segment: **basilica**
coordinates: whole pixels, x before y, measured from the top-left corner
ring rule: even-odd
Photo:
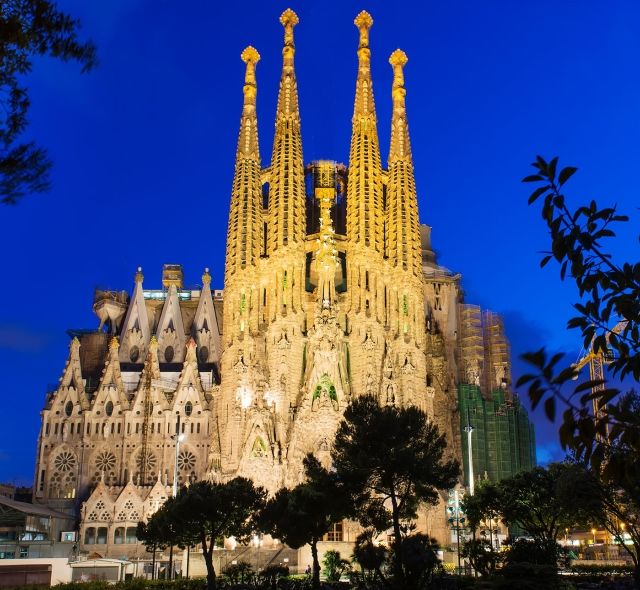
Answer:
[[[203,271],[200,285],[186,288],[181,265],[167,263],[154,281],[137,268],[132,292],[96,290],[93,305],[98,324],[91,329],[70,331],[69,355],[59,382],[47,395],[38,443],[34,501],[77,516],[80,549],[105,556],[140,555],[134,527],[155,511],[177,486],[206,477],[220,482],[238,475],[248,476],[271,493],[303,480],[302,460],[310,451],[328,466],[333,437],[346,406],[360,395],[373,395],[383,404],[419,406],[447,437],[449,454],[465,463],[464,481],[468,480],[464,425],[482,416],[461,415],[460,391],[486,401],[498,390],[504,412],[518,403],[511,392],[509,350],[500,319],[463,302],[460,276],[438,265],[431,243],[431,228],[420,224],[405,95],[406,53],[396,49],[388,59],[393,72],[391,134],[386,165],[382,164],[370,64],[372,16],[363,11],[356,18],[358,62],[348,164],[327,160],[305,163],[295,70],[295,13],[288,9],[279,17],[284,30],[283,56],[271,159],[264,164],[259,150],[257,104],[259,52],[250,45],[240,54],[245,67],[242,113],[231,189],[223,289],[212,288],[209,269]],[[420,513],[418,527],[446,543],[451,538],[445,518],[446,490],[440,505]],[[530,429],[526,421],[512,428]]]

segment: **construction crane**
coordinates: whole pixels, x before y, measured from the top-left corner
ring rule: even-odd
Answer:
[[[572,366],[578,373],[585,365],[589,364],[590,380],[596,382],[591,388],[594,419],[600,418],[606,406],[602,404],[597,393],[606,389],[604,371],[605,365],[611,363],[614,359],[613,355],[609,348],[595,352],[592,342],[587,353]],[[620,321],[610,332],[617,335],[624,329],[627,323],[626,321]],[[608,424],[607,426],[607,435],[608,433]]]

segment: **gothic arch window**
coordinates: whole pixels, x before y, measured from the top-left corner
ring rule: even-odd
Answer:
[[[209,355],[209,350],[207,346],[202,346],[199,351],[198,356],[199,354],[199,359],[201,363],[205,363],[208,361]]]
[[[259,458],[267,457],[267,449],[266,445],[261,437],[257,436],[254,442],[252,447],[251,456]]]
[[[193,411],[193,407],[192,403],[188,401],[189,402],[186,402],[184,410],[186,416],[191,416],[191,415]]]
[[[56,456],[53,462],[53,473],[51,477],[49,488],[49,496],[52,498],[58,498],[71,499],[75,497],[76,489],[76,481],[77,461],[75,455],[69,451],[61,451]]]
[[[125,541],[125,531],[124,527],[117,527],[114,532],[114,544],[123,544]]]
[[[143,455],[142,450],[137,456],[135,462],[136,470],[134,476],[134,481],[138,481],[138,485],[152,484],[157,476],[156,472],[158,463],[155,455],[151,451]],[[144,465],[145,477],[145,482],[141,480],[143,467]]]
[[[73,409],[73,402],[69,401],[65,404],[65,409],[64,409],[66,416],[70,417],[72,415]]]
[[[140,350],[138,346],[137,345],[133,345],[130,349],[129,354],[129,358],[132,363],[136,363],[140,355]]]
[[[127,527],[126,530],[125,544],[133,544],[137,542],[137,538],[136,534],[137,530],[136,527]]]
[[[105,412],[107,416],[112,416],[114,408],[114,406],[111,400],[108,400],[105,406]]]
[[[170,363],[174,360],[175,352],[173,346],[169,345],[165,348],[164,354],[165,362]]]
[[[107,527],[98,527],[97,530],[96,540],[96,544],[106,544],[107,542],[107,537],[108,531]]]
[[[89,527],[85,529],[84,542],[85,545],[95,544],[96,540],[96,531],[95,527]]]
[[[116,460],[114,453],[107,451],[100,451],[95,458],[94,467],[94,474],[92,478],[92,483],[97,484],[102,478],[104,473],[104,480],[107,485],[115,485],[117,480],[115,472]]]

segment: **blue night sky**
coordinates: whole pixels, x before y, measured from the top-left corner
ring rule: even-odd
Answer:
[[[579,336],[564,329],[575,293],[572,285],[560,285],[555,267],[539,271],[539,251],[546,249],[547,236],[537,211],[526,205],[529,187],[519,183],[537,153],[581,168],[570,184],[570,195],[618,204],[632,219],[614,244],[617,256],[637,259],[638,171],[640,160],[640,5],[637,1],[555,0],[450,0],[446,2],[306,1],[291,5],[302,21],[296,29],[296,59],[305,160],[324,158],[347,162],[356,72],[357,31],[351,22],[363,7],[371,12],[375,22],[371,33],[372,65],[383,162],[388,152],[392,74],[387,57],[399,46],[410,56],[406,70],[407,99],[421,220],[431,225],[440,263],[462,274],[467,301],[503,313],[515,356],[543,345],[578,355]],[[44,389],[60,377],[66,359],[69,328],[98,327],[91,309],[95,286],[131,290],[136,266],[143,266],[146,288],[159,288],[163,262],[184,264],[186,284],[198,284],[204,266],[210,267],[215,288],[222,287],[227,214],[242,97],[243,66],[238,55],[248,43],[263,55],[258,67],[258,109],[263,165],[269,163],[283,34],[277,17],[289,4],[252,0],[233,2],[147,0],[63,1],[59,5],[83,21],[83,33],[97,43],[101,66],[83,76],[76,65],[40,59],[28,80],[33,104],[28,134],[48,149],[54,162],[52,191],[27,198],[16,207],[0,209],[3,287],[0,291],[0,481],[30,482]],[[561,456],[554,428],[536,411],[540,461]],[[516,377],[523,365],[514,359]]]

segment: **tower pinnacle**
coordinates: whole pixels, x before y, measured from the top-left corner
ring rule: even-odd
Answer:
[[[348,222],[347,234],[352,243],[361,245],[382,253],[384,249],[383,225],[382,172],[370,67],[369,30],[373,23],[371,15],[365,11],[361,11],[353,22],[359,30],[358,61],[358,69],[353,117],[349,164],[347,212]]]
[[[393,110],[391,126],[391,139],[388,162],[387,207],[388,215],[387,221],[388,229],[388,255],[396,267],[410,272],[417,277],[422,276],[422,258],[415,182],[405,103],[404,68],[409,58],[398,48],[391,55],[389,59],[394,75],[392,88]]]
[[[373,24],[373,19],[368,12],[363,10],[358,14],[354,20],[354,23],[359,30],[360,34],[360,38],[359,49],[368,48],[369,44],[369,30]]]
[[[257,90],[257,86],[255,74],[256,65],[260,59],[260,56],[257,50],[251,46],[247,46],[241,54],[242,61],[246,64],[245,77],[245,83],[243,89],[245,105],[250,104],[255,105],[255,101]]]
[[[297,14],[291,9],[286,9],[282,14],[279,19],[284,28],[284,39],[283,58],[293,60],[294,48],[294,40],[293,29],[299,22]]]
[[[259,258],[262,223],[260,217],[262,190],[260,180],[261,171],[257,124],[256,103],[257,85],[255,71],[256,65],[260,58],[259,54],[255,48],[248,46],[241,54],[241,59],[246,65],[243,90],[244,97],[236,157],[235,169],[232,190],[227,240],[227,248],[225,270],[225,284],[241,270],[254,265]]]
[[[392,96],[393,94],[394,103],[399,100],[403,100],[406,92],[404,89],[404,78],[403,69],[408,61],[406,54],[401,49],[396,49],[391,55],[388,62],[392,65],[394,77]],[[401,93],[397,91],[402,90]]]
[[[394,75],[392,89],[393,110],[391,134],[391,143],[389,157],[389,161],[395,157],[411,157],[408,127],[406,119],[406,109],[405,102],[406,90],[404,86],[404,74],[403,69],[408,61],[406,54],[401,49],[397,49],[390,55],[389,62],[393,69]]]
[[[304,174],[297,88],[294,66],[294,41],[293,30],[300,20],[292,9],[287,9],[281,14],[280,21],[284,28],[283,63],[278,96],[272,157],[271,161],[268,203],[268,211],[270,220],[267,253],[271,256],[278,250],[292,244],[300,244],[304,243],[305,197]]]

